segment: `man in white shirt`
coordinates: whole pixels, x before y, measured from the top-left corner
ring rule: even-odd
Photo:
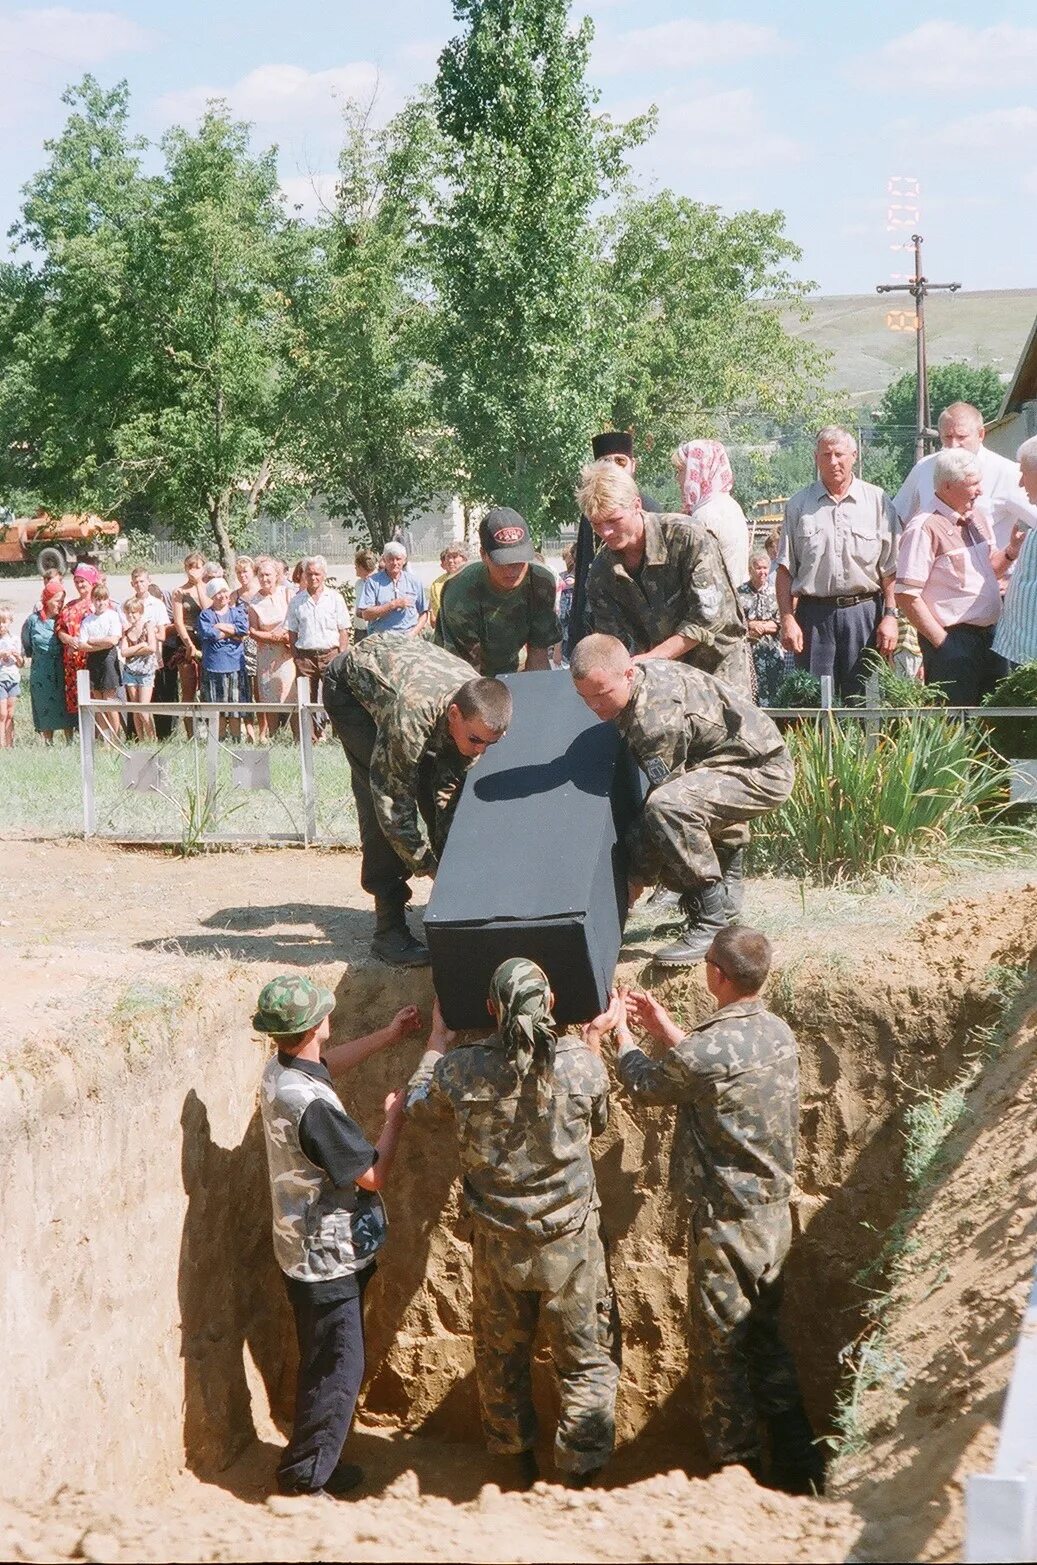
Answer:
[[[317,556],[303,560],[303,588],[289,604],[285,624],[298,675],[308,678],[311,702],[319,702],[322,675],[332,659],[346,649],[349,640],[350,618],[344,599],[338,591],[324,588],[327,571],[325,558]]]
[[[999,549],[1007,546],[1017,517],[1001,502],[1021,500],[1019,464],[985,448],[985,431],[983,417],[978,408],[965,402],[952,403],[940,414],[938,425],[942,449],[962,448],[974,454],[981,486],[980,496],[993,523],[995,540]],[[901,522],[905,525],[921,513],[932,514],[934,506],[934,464],[939,453],[935,452],[923,458],[912,468],[893,503]]]

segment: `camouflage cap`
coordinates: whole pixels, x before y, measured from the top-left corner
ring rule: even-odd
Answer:
[[[315,1026],[334,1009],[335,997],[331,991],[316,984],[307,978],[296,975],[282,975],[273,979],[264,986],[259,995],[253,1026],[256,1031],[276,1035],[286,1035],[302,1033]]]

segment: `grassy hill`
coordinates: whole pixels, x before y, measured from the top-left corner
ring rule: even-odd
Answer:
[[[822,297],[809,300],[812,316],[806,324],[787,316],[784,323],[789,332],[833,353],[827,383],[830,389],[848,394],[857,402],[876,402],[892,379],[915,366],[914,332],[891,330],[886,323],[887,312],[912,305],[909,296],[872,294]],[[931,365],[958,360],[993,366],[1006,381],[1011,376],[1037,313],[1037,288],[999,291],[962,291],[953,295],[931,295],[926,304],[928,351]]]

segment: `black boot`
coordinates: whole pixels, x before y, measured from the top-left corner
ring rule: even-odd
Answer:
[[[680,905],[680,894],[660,884],[654,890],[645,903],[645,911],[650,912],[654,915],[676,915]]]
[[[722,850],[718,855],[729,912],[733,921],[741,911],[744,900],[744,849],[740,848],[735,850]]]
[[[372,955],[389,965],[409,967],[427,966],[431,961],[426,947],[412,936],[406,921],[404,904],[399,901],[375,897],[376,931],[370,947]]]
[[[768,1486],[795,1495],[824,1494],[825,1460],[821,1447],[816,1443],[814,1433],[801,1403],[781,1413],[771,1416],[767,1421],[770,1438],[770,1465]]]
[[[729,925],[728,905],[723,882],[718,880],[705,884],[693,893],[685,895],[682,901],[687,920],[677,941],[671,945],[660,949],[653,956],[657,965],[678,967],[694,965],[704,957],[717,933]]]

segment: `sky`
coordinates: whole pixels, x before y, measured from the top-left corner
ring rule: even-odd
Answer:
[[[786,212],[788,234],[804,251],[797,273],[824,294],[861,293],[910,273],[910,257],[897,248],[917,228],[925,235],[925,271],[932,281],[959,281],[969,290],[1037,286],[1037,10],[1032,3],[921,4],[759,0],[711,7],[683,0],[586,0],[571,7],[574,18],[589,14],[596,26],[590,73],[604,111],[621,120],[656,104],[659,131],[631,160],[642,192],[663,188],[732,211],[749,206]],[[342,98],[375,99],[375,113],[386,117],[434,73],[439,50],[458,29],[448,0],[297,0],[293,5],[268,0],[133,0],[109,10],[86,4],[8,6],[0,2],[0,222],[5,230],[18,215],[21,188],[45,159],[43,144],[64,122],[61,90],[90,70],[104,85],[129,80],[135,131],[156,139],[172,124],[194,125],[207,100],[217,96],[253,125],[256,146],[278,145],[282,181],[289,198],[311,212],[333,184]]]

